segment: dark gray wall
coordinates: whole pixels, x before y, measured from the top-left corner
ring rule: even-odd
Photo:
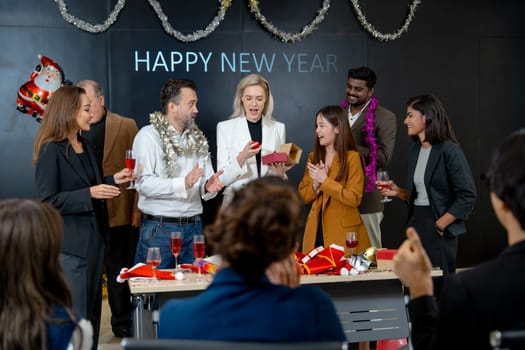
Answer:
[[[314,113],[323,105],[339,103],[343,96],[347,68],[367,64],[378,73],[377,93],[381,104],[395,112],[398,118],[398,137],[390,173],[400,183],[404,183],[406,175],[406,150],[410,142],[403,124],[406,99],[418,93],[433,92],[443,100],[477,181],[479,200],[468,224],[469,233],[460,239],[459,265],[468,266],[490,258],[505,245],[503,232],[491,209],[486,191],[479,179],[487,167],[493,147],[509,132],[525,125],[518,109],[525,73],[522,62],[525,58],[524,27],[520,23],[525,13],[525,3],[519,0],[510,1],[437,1],[423,0],[407,33],[394,42],[380,42],[365,32],[359,24],[349,0],[333,0],[325,19],[314,33],[298,43],[283,43],[264,30],[250,12],[246,1],[235,0],[217,30],[206,38],[193,43],[182,43],[164,32],[156,15],[147,1],[130,0],[113,26],[106,32],[93,34],[82,31],[64,21],[54,1],[31,0],[27,1],[3,0],[0,4],[0,39],[2,43],[0,58],[0,110],[2,114],[0,121],[0,197],[35,197],[31,161],[33,137],[39,125],[30,117],[15,110],[16,93],[38,62],[37,54],[45,54],[60,63],[70,81],[89,78],[100,81],[105,89],[107,104],[113,111],[135,118],[140,126],[146,125],[149,113],[159,108],[159,90],[164,80],[176,76],[194,79],[199,86],[199,115],[197,121],[209,138],[213,154],[215,150],[215,124],[229,115],[236,82],[245,74],[257,71],[257,61],[264,55],[276,58],[271,69],[263,65],[260,71],[270,81],[276,102],[275,117],[287,124],[288,140],[302,146],[306,154],[312,149]],[[260,8],[268,20],[284,31],[296,32],[312,19],[322,1],[288,0],[264,0]],[[186,33],[205,27],[217,12],[217,2],[161,1],[173,27]],[[392,32],[400,26],[407,12],[407,0],[360,1],[369,20],[380,32]],[[387,247],[397,247],[402,240],[407,208],[402,202],[394,201],[386,206],[382,240]],[[91,23],[101,23],[117,1],[91,1],[67,0],[69,12]],[[211,55],[208,66],[196,64],[186,70],[185,66],[175,65],[173,70],[152,69],[154,59],[159,51],[167,58],[171,53]],[[248,53],[247,62],[240,68],[238,60],[236,70],[222,68],[220,54],[239,59],[241,52]],[[142,59],[150,51],[150,72],[143,64],[135,71],[135,50]],[[290,179],[297,184],[304,170],[304,162],[290,172]],[[213,219],[217,201],[206,203],[206,221]],[[288,66],[284,54],[289,59],[301,56],[304,64]]]

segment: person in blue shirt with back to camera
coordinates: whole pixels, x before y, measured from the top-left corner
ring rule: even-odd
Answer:
[[[304,285],[299,287],[299,277],[294,256],[298,238],[304,229],[304,206],[298,192],[285,180],[276,176],[266,176],[253,181],[234,193],[233,202],[221,208],[214,223],[204,229],[207,239],[216,254],[222,256],[222,264],[209,287],[199,295],[191,298],[170,300],[161,308],[158,334],[160,338],[250,341],[345,341],[346,337],[333,303],[328,295],[318,287]]]

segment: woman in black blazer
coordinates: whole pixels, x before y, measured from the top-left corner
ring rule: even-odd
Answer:
[[[472,210],[476,200],[476,188],[469,165],[459,145],[449,119],[439,99],[432,95],[423,95],[410,98],[407,104],[407,115],[404,121],[408,131],[414,142],[410,149],[408,159],[408,175],[407,188],[401,188],[390,180],[390,187],[382,191],[383,195],[399,197],[409,203],[409,217],[408,226],[414,227],[421,237],[421,241],[429,256],[433,266],[440,267],[445,275],[456,272],[457,236],[466,232],[465,221]]]
[[[94,329],[94,349],[97,345],[100,321],[103,262],[104,237],[107,227],[107,214],[105,200],[118,196],[121,190],[115,185],[132,180],[131,172],[125,168],[111,177],[102,178],[100,167],[96,162],[91,146],[80,136],[81,130],[89,130],[91,117],[90,110],[90,102],[83,88],[68,86],[64,86],[57,90],[47,104],[42,123],[35,137],[33,156],[33,162],[36,167],[35,178],[37,194],[43,201],[51,203],[60,213],[64,221],[64,233],[61,250],[60,261],[73,295],[73,309],[91,321]]]

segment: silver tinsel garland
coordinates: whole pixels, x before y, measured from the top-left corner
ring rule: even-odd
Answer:
[[[325,16],[329,9],[331,0],[324,0],[321,8],[317,11],[317,15],[309,24],[304,26],[300,32],[296,33],[289,33],[281,31],[270,22],[267,21],[265,16],[261,14],[258,4],[259,0],[249,0],[249,4],[251,11],[255,16],[258,21],[262,24],[264,28],[281,40],[283,42],[296,42],[301,40],[312,33],[320,23],[324,20]]]
[[[187,143],[186,147],[182,147],[174,129],[170,127],[167,117],[160,112],[157,111],[150,114],[150,122],[156,129],[159,134],[163,146],[164,158],[166,166],[165,175],[170,178],[177,176],[177,156],[183,156],[187,157],[195,155],[203,157],[206,162],[209,158],[209,147],[207,139],[201,130],[196,126],[190,129],[187,138]]]
[[[300,32],[294,33],[285,32],[280,30],[270,22],[266,18],[259,10],[259,0],[248,0],[250,10],[263,27],[283,42],[297,42],[302,40],[313,32],[322,21],[324,20],[330,6],[331,0],[323,0],[322,6],[318,11],[314,19],[308,24],[304,26]],[[193,42],[205,38],[215,31],[219,25],[224,19],[226,13],[231,4],[232,0],[219,0],[220,7],[218,13],[206,27],[204,30],[199,30],[187,35],[175,30],[168,21],[168,16],[164,13],[161,5],[155,0],[148,0],[161,22],[164,30],[170,35],[183,42]],[[82,30],[93,33],[99,33],[105,31],[116,21],[118,16],[125,5],[126,0],[119,0],[103,24],[90,24],[70,14],[64,0],[54,0],[58,5],[60,13],[65,20]],[[392,33],[385,34],[376,30],[373,25],[369,23],[361,10],[358,0],[350,0],[356,13],[359,22],[374,38],[383,41],[389,41],[398,39],[407,30],[415,15],[415,10],[422,0],[414,0],[409,6],[409,12],[401,28]]]
[[[405,20],[403,26],[393,33],[384,34],[378,31],[368,22],[366,18],[362,12],[358,2],[358,0],[351,0],[351,2],[357,15],[357,17],[362,26],[375,38],[381,41],[389,41],[398,39],[403,33],[407,31],[410,24],[415,15],[415,11],[418,5],[422,1],[418,0],[414,0],[409,7],[409,13]]]

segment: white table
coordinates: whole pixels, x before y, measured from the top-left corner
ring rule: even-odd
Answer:
[[[301,284],[313,284],[323,289],[331,296],[340,318],[348,340],[352,342],[404,338],[408,337],[409,333],[408,318],[402,284],[392,271],[371,271],[357,275],[344,276],[324,275],[301,275]],[[161,280],[156,282],[146,281],[129,281],[129,286],[134,302],[134,318],[133,325],[135,338],[156,338],[155,315],[152,305],[156,303],[161,306],[168,299],[178,297],[186,297],[195,295],[207,287],[213,277],[212,275],[204,275],[202,281],[196,281],[195,274],[186,273],[183,281]],[[433,271],[434,276],[442,275],[440,270]],[[154,303],[155,295],[157,299]]]

